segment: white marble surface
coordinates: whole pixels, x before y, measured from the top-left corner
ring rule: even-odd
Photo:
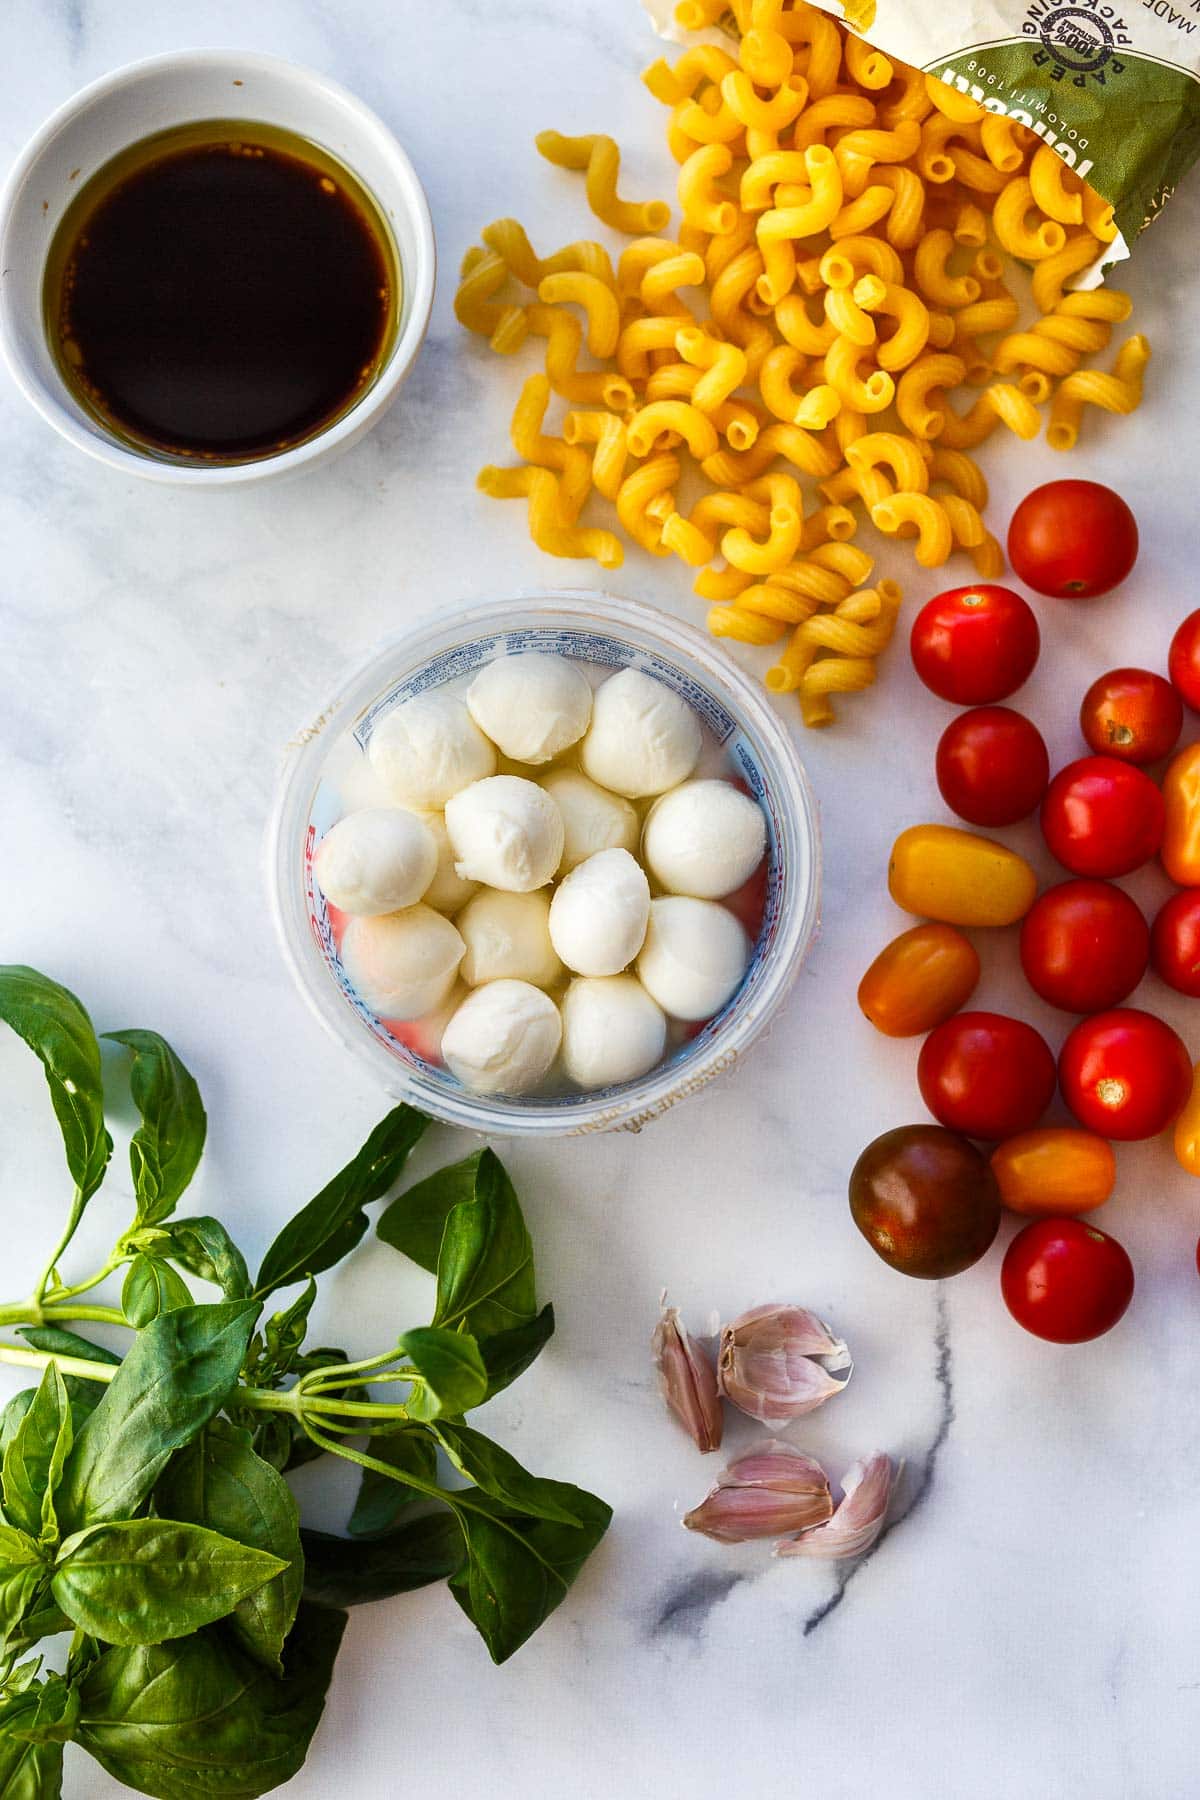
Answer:
[[[1012,1326],[998,1299],[998,1254],[943,1288],[901,1280],[873,1257],[848,1221],[844,1178],[864,1141],[917,1116],[913,1046],[875,1038],[852,1004],[859,969],[901,922],[883,892],[886,849],[899,826],[940,813],[931,758],[946,711],[917,685],[898,646],[876,691],[803,747],[823,806],[827,873],[823,934],[784,1017],[746,1068],[637,1136],[509,1148],[561,1330],[535,1370],[493,1407],[493,1429],[528,1465],[591,1485],[617,1507],[612,1534],[558,1615],[512,1663],[497,1672],[443,1590],[358,1612],[297,1800],[373,1800],[452,1789],[466,1800],[572,1793],[586,1800],[810,1791],[843,1800],[874,1789],[900,1800],[1168,1800],[1195,1792],[1200,1670],[1196,1633],[1195,1195],[1162,1144],[1122,1150],[1119,1195],[1101,1216],[1133,1253],[1139,1290],[1120,1330],[1074,1353],[1044,1346]],[[332,72],[381,110],[407,145],[429,190],[445,271],[430,337],[411,385],[380,429],[339,464],[295,484],[203,498],[123,481],[65,448],[0,380],[0,844],[0,955],[50,970],[84,996],[101,1028],[147,1023],[169,1035],[198,1074],[213,1124],[195,1209],[231,1213],[252,1249],[350,1153],[383,1109],[381,1097],[322,1034],[285,977],[264,909],[259,842],[281,748],[345,663],[422,610],[556,581],[601,585],[594,568],[553,566],[528,544],[520,511],[475,496],[475,466],[503,455],[516,369],[492,366],[452,322],[449,272],[483,220],[513,210],[545,246],[586,229],[580,189],[533,154],[536,127],[617,130],[635,191],[660,191],[667,173],[659,113],[636,79],[655,49],[635,0],[338,0],[140,0],[9,0],[0,13],[0,160],[78,85],[133,57],[179,45],[236,45],[280,52]],[[836,1469],[878,1445],[909,1459],[899,1523],[848,1578],[684,1536],[676,1514],[703,1493],[710,1471],[658,1411],[645,1349],[662,1283],[697,1317],[788,1295],[835,1319],[860,1359],[853,1387],[798,1435]],[[1076,471],[1118,483],[1143,523],[1143,559],[1121,595],[1087,606],[1043,605],[1044,660],[1022,698],[1061,761],[1079,752],[1071,713],[1090,678],[1122,660],[1161,666],[1174,620],[1193,606],[1197,371],[1190,320],[1200,181],[1139,250],[1129,282],[1156,347],[1146,410],[1130,423],[1092,422]],[[58,1147],[36,1065],[9,1037],[0,1046],[4,1293],[23,1292],[65,1199]],[[423,1314],[427,1284],[379,1245],[334,1282],[323,1315],[359,1354]],[[1063,470],[1048,450],[1013,443],[988,447],[999,521],[1026,487]],[[683,570],[632,554],[615,585],[685,615],[693,608]],[[1014,943],[990,945],[982,1003],[1018,1007],[1060,1040],[1064,1026],[1018,989]],[[352,1481],[310,1475],[304,1501],[313,1520],[341,1522]],[[127,1187],[120,1160],[88,1226],[95,1244],[115,1233]],[[1139,997],[1177,1022],[1200,1054],[1200,1017],[1151,982]],[[68,1797],[117,1792],[81,1753],[68,1751]],[[422,1167],[464,1150],[446,1131],[420,1155]],[[1148,873],[1129,884],[1147,903],[1160,891]]]

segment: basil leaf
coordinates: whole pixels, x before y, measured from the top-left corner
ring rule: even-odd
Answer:
[[[74,1437],[70,1402],[63,1377],[55,1364],[47,1365],[40,1385],[29,1408],[4,1453],[1,1476],[5,1514],[10,1523],[33,1538],[55,1536],[56,1528],[54,1497]]]
[[[392,1479],[372,1469],[364,1469],[358,1497],[348,1524],[349,1533],[356,1536],[377,1535],[390,1529],[404,1510],[423,1497],[400,1479]],[[437,1446],[426,1431],[407,1429],[395,1434],[373,1437],[367,1446],[369,1455],[403,1472],[411,1472],[427,1483],[437,1483]]]
[[[115,1367],[123,1360],[119,1355],[71,1330],[57,1326],[29,1326],[20,1328],[19,1333],[32,1347],[47,1353],[80,1358]]]
[[[456,1469],[480,1489],[515,1512],[578,1527],[584,1522],[562,1499],[563,1484],[533,1476],[511,1455],[481,1433],[463,1424],[442,1420],[431,1426],[432,1432]]]
[[[555,1327],[553,1306],[548,1303],[532,1319],[507,1331],[483,1337],[480,1341],[480,1349],[488,1376],[487,1398],[491,1398],[509,1385],[530,1367],[553,1334]]]
[[[251,1448],[247,1436],[217,1419],[172,1459],[155,1490],[155,1508],[165,1516],[206,1527],[253,1549],[272,1552],[287,1564],[271,1580],[239,1601],[228,1623],[249,1654],[279,1671],[285,1639],[293,1624],[301,1595],[303,1568],[297,1505],[283,1477]]]
[[[154,1031],[130,1029],[105,1033],[105,1037],[130,1049],[134,1053],[130,1081],[132,1098],[143,1121],[130,1142],[130,1160],[137,1206],[136,1224],[155,1224],[170,1216],[194,1174],[205,1144],[207,1121],[197,1083],[168,1043]]]
[[[57,1742],[29,1742],[15,1735],[17,1724],[36,1711],[30,1696],[21,1696],[22,1704],[18,1711],[0,1713],[0,1800],[61,1800],[63,1747]]]
[[[441,1326],[462,1324],[479,1338],[527,1323],[537,1313],[532,1246],[514,1189],[499,1159],[488,1149],[478,1156],[473,1198],[453,1207],[446,1219],[437,1265],[437,1304],[432,1324]]]
[[[126,1320],[134,1329],[142,1329],[160,1315],[192,1304],[192,1296],[183,1281],[168,1264],[154,1257],[138,1254],[131,1261],[122,1289],[121,1304]]]
[[[104,1126],[102,1074],[99,1047],[89,1016],[77,998],[64,987],[25,965],[0,965],[0,1018],[12,1027],[41,1060],[64,1142],[67,1164],[76,1186],[79,1210],[101,1183],[112,1151],[112,1141]]]
[[[487,1375],[478,1346],[473,1338],[464,1334],[435,1327],[422,1327],[411,1330],[400,1337],[397,1348],[412,1364],[421,1378],[405,1405],[413,1421],[428,1421],[444,1415],[458,1415],[481,1403],[486,1393]]]
[[[310,1277],[306,1286],[299,1296],[287,1309],[273,1314],[264,1327],[264,1351],[263,1366],[272,1376],[279,1377],[290,1372],[306,1337],[309,1315],[317,1293],[316,1281]]]
[[[270,1553],[249,1547],[199,1525],[155,1518],[111,1522],[86,1528],[62,1544],[54,1568],[50,1589],[58,1606],[79,1629],[107,1643],[122,1645],[152,1644],[187,1635],[230,1613],[238,1602],[284,1571],[287,1563]]]
[[[310,1606],[302,1607],[285,1650],[285,1679],[279,1680],[211,1631],[152,1647],[109,1649],[89,1668],[81,1684],[82,1716],[75,1736],[112,1777],[160,1800],[195,1800],[220,1795],[222,1800],[252,1800],[289,1780],[301,1767],[320,1719],[345,1622],[345,1613]]]
[[[172,1220],[160,1254],[169,1257],[198,1278],[219,1287],[228,1299],[247,1299],[251,1292],[251,1283],[244,1257],[219,1220],[206,1215]]]
[[[484,1639],[494,1663],[503,1662],[522,1646],[564,1598],[583,1565],[607,1530],[612,1510],[600,1499],[568,1484],[546,1482],[545,1486],[556,1490],[561,1503],[583,1522],[578,1526],[514,1516],[500,1501],[476,1492],[458,1510],[468,1553],[463,1565],[449,1580],[450,1591]]]
[[[463,1534],[454,1513],[441,1510],[410,1521],[382,1538],[354,1541],[310,1529],[301,1531],[305,1557],[305,1597],[322,1605],[352,1606],[376,1601],[414,1590],[451,1576],[463,1561]]]
[[[439,1253],[447,1219],[456,1206],[475,1200],[482,1150],[458,1163],[445,1167],[408,1189],[385,1209],[378,1222],[376,1235],[431,1273],[437,1273]]]
[[[263,1299],[277,1289],[320,1273],[335,1264],[358,1243],[368,1226],[364,1205],[384,1197],[398,1178],[411,1151],[429,1125],[429,1119],[403,1103],[388,1114],[374,1130],[356,1157],[282,1229],[266,1254],[256,1282],[255,1296]]]
[[[49,1570],[36,1542],[28,1535],[7,1525],[0,1527],[0,1644],[19,1637],[21,1627],[38,1602],[45,1587]]]
[[[59,1674],[51,1673],[36,1691],[34,1708],[27,1714],[23,1712],[12,1723],[11,1730],[14,1737],[28,1743],[60,1744],[71,1741],[80,1711],[78,1692]]]
[[[37,1389],[32,1387],[20,1391],[9,1400],[0,1414],[0,1459],[7,1450],[36,1396]]]
[[[83,1426],[67,1463],[58,1503],[59,1521],[65,1531],[134,1514],[146,1499],[174,1451],[183,1447],[221,1408],[236,1385],[259,1308],[252,1302],[224,1302],[209,1306],[191,1306],[163,1314],[138,1335],[98,1406]]]

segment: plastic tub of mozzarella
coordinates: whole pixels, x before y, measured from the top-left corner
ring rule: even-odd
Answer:
[[[765,695],[717,645],[693,628],[646,606],[590,591],[561,591],[471,605],[439,616],[389,640],[348,676],[311,722],[292,738],[268,832],[268,883],[283,953],[302,995],[327,1029],[394,1096],[445,1122],[492,1135],[576,1135],[614,1129],[637,1130],[738,1065],[782,1005],[811,944],[819,915],[820,851],[816,803],[792,738]],[[356,794],[356,770],[380,721],[403,702],[441,687],[458,692],[473,674],[498,658],[529,652],[560,655],[577,664],[594,682],[628,667],[649,674],[687,702],[702,726],[710,761],[757,800],[765,818],[767,846],[751,959],[737,992],[714,1018],[673,1034],[662,1062],[638,1079],[590,1092],[555,1084],[546,1091],[511,1097],[477,1094],[460,1085],[438,1056],[436,1020],[409,1027],[378,1018],[353,987],[340,955],[340,923],[314,879],[313,858],[324,835],[344,815],[369,802]]]

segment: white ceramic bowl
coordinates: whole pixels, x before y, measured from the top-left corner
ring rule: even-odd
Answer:
[[[199,50],[155,56],[120,68],[81,90],[48,120],[19,156],[0,196],[0,347],[19,387],[44,418],[74,445],[123,472],[187,487],[222,486],[278,478],[323,461],[363,436],[393,400],[415,360],[427,327],[434,291],[435,246],[428,204],[412,163],[382,120],[346,89],[323,75],[271,56],[245,52]],[[349,168],[372,195],[391,227],[401,263],[401,314],[391,350],[375,381],[349,411],[312,439],[276,456],[230,466],[196,466],[160,460],[122,443],[76,401],[59,375],[42,323],[42,284],[47,252],[62,214],[81,185],[124,148],[152,134],[204,119],[243,119],[283,128],[319,144]]]
[[[818,919],[820,876],[819,838],[815,802],[793,740],[762,692],[713,641],[693,628],[646,607],[597,593],[564,590],[456,609],[385,644],[347,678],[290,746],[268,835],[268,883],[284,954],[301,991],[322,1022],[394,1095],[445,1121],[490,1134],[566,1135],[618,1128],[635,1130],[740,1061],[782,1003],[809,947]],[[633,665],[665,682],[691,705],[763,807],[768,829],[767,896],[763,920],[747,976],[725,1009],[645,1077],[604,1090],[506,1098],[476,1095],[462,1088],[444,1067],[427,1061],[391,1036],[356,994],[342,967],[325,902],[311,874],[314,848],[344,809],[341,791],[326,775],[332,748],[350,732],[364,747],[378,718],[403,699],[460,678],[494,658],[529,650],[548,651],[615,670]]]

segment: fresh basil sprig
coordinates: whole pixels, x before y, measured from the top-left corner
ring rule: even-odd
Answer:
[[[553,1309],[538,1304],[532,1245],[513,1186],[494,1152],[482,1150],[391,1197],[428,1120],[405,1105],[383,1118],[359,1153],[281,1229],[252,1281],[243,1253],[218,1218],[173,1216],[202,1152],[207,1121],[196,1083],[173,1049],[153,1031],[108,1033],[133,1054],[129,1085],[140,1119],[130,1150],[136,1213],[100,1270],[69,1282],[58,1266],[110,1158],[99,1044],[83,1006],[62,986],[25,967],[0,969],[0,1012],[42,1060],[75,1187],[63,1232],[30,1299],[0,1306],[0,1327],[13,1326],[24,1342],[0,1344],[0,1361],[41,1371],[41,1380],[0,1409],[0,1800],[58,1800],[65,1742],[80,1744],[122,1783],[162,1799],[252,1800],[291,1778],[302,1764],[322,1711],[348,1608],[444,1580],[498,1662],[513,1654],[561,1602],[610,1522],[610,1508],[585,1490],[537,1476],[463,1417],[523,1373],[553,1334]],[[378,1234],[435,1277],[431,1319],[398,1332],[380,1354],[359,1360],[307,1338],[322,1275],[356,1247],[368,1228],[367,1205],[390,1198]],[[346,1538],[302,1530],[286,1471],[329,1453],[357,1464],[362,1478]],[[63,1672],[47,1671],[32,1649],[43,1639],[72,1634]],[[133,1334],[120,1355],[74,1327],[99,1324]],[[94,1292],[121,1278],[119,1307]],[[221,1297],[196,1300],[192,1283],[204,1284]],[[290,1287],[276,1311],[263,1304]]]

